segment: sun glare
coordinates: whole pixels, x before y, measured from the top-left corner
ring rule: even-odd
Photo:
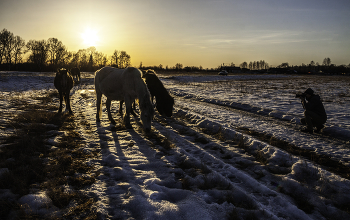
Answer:
[[[82,40],[83,38],[83,43],[88,46],[96,46],[96,45],[99,40],[97,33],[97,31],[89,28],[85,30],[85,32],[81,34]]]

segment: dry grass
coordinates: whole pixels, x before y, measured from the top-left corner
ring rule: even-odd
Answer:
[[[17,99],[12,101],[13,107],[21,110],[7,126],[15,130],[12,135],[5,138],[0,153],[0,168],[8,168],[9,171],[0,177],[0,188],[9,190],[20,197],[29,194],[30,192],[39,190],[46,191],[55,206],[63,210],[63,216],[56,216],[55,219],[67,218],[72,219],[97,219],[96,214],[92,208],[94,200],[82,194],[79,190],[93,183],[98,173],[92,173],[93,167],[88,166],[85,162],[87,159],[97,155],[84,153],[82,150],[81,136],[73,130],[76,128],[74,116],[62,114],[56,114],[57,109],[57,104],[51,102],[53,96],[58,95],[53,92],[47,94],[47,96],[34,98],[40,102],[33,104],[28,104],[28,102]],[[12,210],[18,213],[19,218],[34,219],[41,217],[34,215],[25,213],[17,202],[9,202],[5,200],[0,200],[0,213],[2,217],[6,217]],[[67,134],[62,137],[57,149],[52,152],[45,142],[48,130],[65,130]],[[61,187],[65,185],[70,185],[73,190],[67,192]],[[66,209],[73,201],[76,205]],[[53,108],[56,112],[51,112]],[[76,175],[77,173],[85,175]]]

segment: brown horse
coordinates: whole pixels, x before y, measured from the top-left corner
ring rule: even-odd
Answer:
[[[174,103],[174,99],[168,92],[162,83],[159,79],[154,70],[149,69],[149,70],[143,72],[142,78],[144,78],[145,82],[150,93],[151,97],[152,105],[155,97],[156,99],[156,104],[155,106],[158,111],[160,115],[170,117],[172,116],[173,107]],[[122,114],[123,100],[121,100],[120,103],[119,109],[119,113]],[[134,106],[131,110],[131,114],[136,115],[134,111],[135,107],[135,103],[134,102]]]
[[[80,73],[80,69],[78,67],[74,67],[69,71],[73,78],[76,82],[80,82],[81,78]]]
[[[153,102],[154,96],[156,99],[156,108],[158,111],[160,115],[170,117],[172,116],[173,107],[174,103],[174,99],[168,92],[154,71],[149,69],[143,73],[142,79],[143,77],[151,95],[152,104]]]
[[[72,112],[70,104],[70,91],[73,87],[74,83],[73,77],[70,75],[66,69],[62,68],[57,70],[56,75],[54,79],[54,85],[57,90],[58,90],[60,98],[60,104],[59,111],[57,112],[61,113],[62,111],[62,105],[63,99],[64,99],[66,106],[66,111],[68,110],[71,115],[72,113]]]

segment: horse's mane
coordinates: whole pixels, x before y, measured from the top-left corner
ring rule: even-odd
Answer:
[[[135,81],[136,85],[135,86],[138,98],[139,105],[144,107],[143,108],[143,109],[147,107],[148,105],[149,104],[145,102],[149,100],[150,100],[151,96],[147,86],[143,80],[144,79],[140,78],[136,80]]]

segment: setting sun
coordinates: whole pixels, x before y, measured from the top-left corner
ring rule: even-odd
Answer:
[[[81,34],[82,40],[83,38],[83,43],[88,46],[96,46],[96,45],[99,40],[99,38],[97,34],[97,31],[89,28],[87,29],[86,29],[84,33]]]

